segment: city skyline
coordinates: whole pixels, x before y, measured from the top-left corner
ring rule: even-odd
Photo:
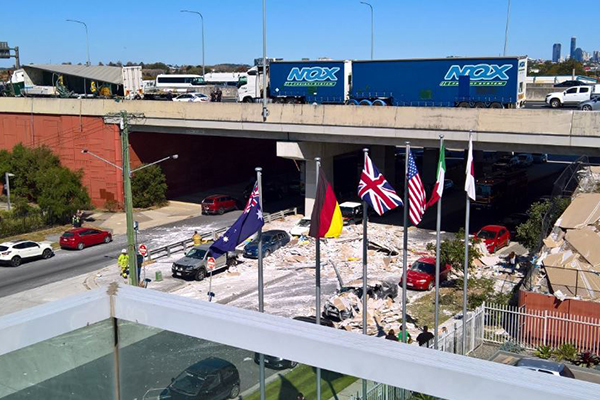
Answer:
[[[172,64],[201,64],[200,19],[195,16],[180,14],[181,9],[199,10],[204,14],[206,41],[206,64],[225,63],[250,63],[262,54],[262,24],[261,1],[245,2],[222,0],[218,4],[199,1],[180,0],[158,7],[137,2],[119,3],[109,0],[103,5],[119,10],[120,16],[107,21],[93,18],[94,5],[67,0],[60,9],[41,1],[13,4],[14,14],[27,13],[27,25],[18,19],[6,19],[0,32],[0,39],[20,48],[22,63],[86,63],[85,31],[83,27],[68,23],[65,19],[78,19],[86,22],[89,28],[91,63],[114,61],[152,62],[160,61]],[[499,56],[503,51],[506,16],[506,0],[494,0],[484,3],[468,0],[455,3],[456,7],[450,7],[442,0],[433,0],[425,7],[414,2],[401,6],[390,0],[372,0],[375,16],[375,58],[419,58],[455,56]],[[270,0],[267,4],[267,34],[268,56],[289,59],[328,57],[336,59],[368,59],[370,55],[370,18],[366,8],[357,1],[333,0],[326,3],[315,0],[305,0],[300,8],[289,3]],[[527,55],[534,59],[549,59],[547,49],[561,37],[576,36],[580,47],[591,52],[597,48],[593,26],[563,19],[558,1],[550,0],[542,10],[530,3],[513,3],[511,7],[507,55]],[[0,67],[10,67],[15,60],[0,60]],[[484,34],[465,34],[464,27],[467,22],[471,32],[488,32]],[[547,24],[554,27],[551,37],[547,33]],[[299,17],[307,12],[315,18]],[[535,21],[529,17],[535,13]]]

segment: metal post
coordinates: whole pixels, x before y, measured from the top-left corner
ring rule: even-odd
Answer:
[[[464,271],[463,294],[463,312],[462,323],[463,327],[462,348],[462,354],[465,355],[466,343],[466,330],[467,308],[468,277],[469,259],[469,229],[470,207],[470,199],[467,193],[466,198],[466,210],[465,233],[465,250]]]
[[[86,23],[82,21],[76,20],[67,19],[66,21],[69,22],[77,23],[81,24],[85,27],[86,35],[87,58],[87,64],[85,65],[89,66],[91,65],[90,58],[89,45],[89,41],[88,28]]]
[[[129,146],[128,133],[129,135],[128,114],[126,111],[122,111],[121,114],[120,124],[121,134],[121,141],[123,156],[123,162],[124,198],[126,217],[127,236],[128,244],[127,248],[129,269],[129,276],[130,284],[136,286],[138,285],[138,280],[136,264],[135,243],[134,234],[133,207],[131,182]]]
[[[267,107],[267,78],[266,71],[267,55],[266,57],[267,52],[266,31],[266,0],[262,0],[263,16],[263,88],[262,92],[263,96],[263,107],[262,111],[263,121],[267,121],[266,120],[269,114]],[[317,181],[318,179],[318,173],[317,175]],[[319,394],[320,397],[320,391]]]
[[[368,274],[367,261],[368,238],[367,233],[367,203],[364,199],[362,202],[363,212],[363,258],[363,290],[362,299],[363,309],[362,314],[363,332],[364,336],[368,334],[367,327],[368,301],[367,290],[368,286],[367,275]],[[366,399],[367,395],[367,380],[362,379],[362,383],[363,399]],[[368,148],[363,148],[364,156],[364,161],[365,163],[368,155]]]
[[[437,211],[436,234],[436,252],[435,275],[435,304],[434,311],[435,309],[434,320],[434,347],[437,351],[438,347],[439,334],[438,332],[439,326],[439,306],[440,272],[440,241],[441,219],[442,196],[437,200]],[[444,150],[443,141],[444,143],[444,136],[440,134],[440,152]],[[443,181],[438,184],[444,185]],[[441,166],[437,167],[441,169]]]
[[[407,304],[407,270],[408,266],[407,263],[408,241],[408,212],[409,206],[408,201],[408,164],[410,148],[410,143],[406,141],[405,169],[404,192],[404,212],[403,245],[403,264],[402,287],[403,292],[402,295],[402,341],[406,343],[406,326],[407,312],[406,308]]]
[[[321,292],[320,289],[320,241],[319,233],[320,226],[317,226],[316,249],[315,280],[316,278],[316,290],[315,294],[316,298],[316,324],[320,325],[321,308],[320,301]],[[321,369],[316,367],[316,380],[317,400],[321,400]],[[319,181],[320,165],[320,157],[315,157],[316,165],[316,190],[318,190]],[[321,220],[317,220],[319,225]]]
[[[7,208],[9,212],[11,210],[10,193],[10,184],[9,180],[11,175],[13,175],[7,172],[5,174],[5,179],[7,195]]]
[[[262,313],[264,312],[264,292],[263,269],[262,233],[262,227],[260,227],[258,231],[258,311]],[[265,390],[265,373],[264,354],[260,353],[259,356],[259,373],[260,395],[260,400],[265,400],[266,393]],[[259,197],[259,205],[262,211],[262,168],[258,167],[255,170],[257,174],[257,182]]]
[[[509,22],[510,10],[511,0],[508,0],[507,15],[506,20],[505,33],[504,50],[503,55],[506,56],[507,48],[508,34]]]
[[[197,13],[200,15],[202,24],[202,69],[203,79],[206,83],[205,74],[205,44],[204,25],[204,21],[203,16],[201,13]]]
[[[374,11],[372,5],[369,3],[361,1],[360,3],[366,5],[370,7],[371,17],[371,60],[375,59],[374,58]]]

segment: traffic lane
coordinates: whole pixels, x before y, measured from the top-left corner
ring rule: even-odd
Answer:
[[[538,109],[559,110],[577,110],[578,105],[564,105],[561,107],[556,109],[552,108],[543,101],[527,101],[525,107],[523,108],[528,109]]]
[[[126,248],[127,240],[125,235],[113,236],[113,242],[89,247],[82,250],[57,250],[54,257],[46,260],[41,259],[29,261],[16,268],[4,266],[0,268],[0,298],[26,290],[91,272],[96,271],[112,264],[116,266],[116,261],[122,249]],[[144,243],[151,249],[191,238],[194,230],[203,232],[228,226],[242,213],[238,211],[216,216],[198,216],[141,231],[138,236],[138,243]]]

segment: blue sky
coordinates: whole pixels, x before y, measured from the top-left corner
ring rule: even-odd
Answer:
[[[175,64],[201,64],[200,20],[198,16],[180,13],[181,8],[203,12],[205,20],[206,64],[229,62],[250,64],[254,58],[262,57],[262,0],[252,0],[90,1],[63,0],[56,2],[34,0],[16,2],[0,1],[1,15],[0,40],[20,46],[22,63],[86,62],[84,27],[64,20],[69,18],[86,21],[90,31],[90,50],[92,63],[114,61],[162,61]],[[402,58],[501,55],[503,48],[507,0],[436,0],[420,1],[398,0],[370,0],[375,10],[375,58]],[[268,56],[289,59],[328,57],[336,59],[367,59],[370,55],[370,22],[369,9],[357,0],[267,0],[268,37]],[[600,38],[597,27],[589,21],[597,21],[600,16],[600,6],[568,12],[568,2],[553,0],[512,0],[508,50],[509,55],[528,55],[534,58],[551,58],[552,43],[558,42],[563,45],[563,56],[568,51],[570,36],[576,36],[580,47],[587,51],[600,50]],[[0,60],[0,67],[12,66],[13,60]]]

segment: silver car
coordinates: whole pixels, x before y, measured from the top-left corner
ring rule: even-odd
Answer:
[[[578,109],[580,110],[587,111],[599,111],[600,109],[600,96],[594,96],[589,100],[582,102],[578,105]]]

